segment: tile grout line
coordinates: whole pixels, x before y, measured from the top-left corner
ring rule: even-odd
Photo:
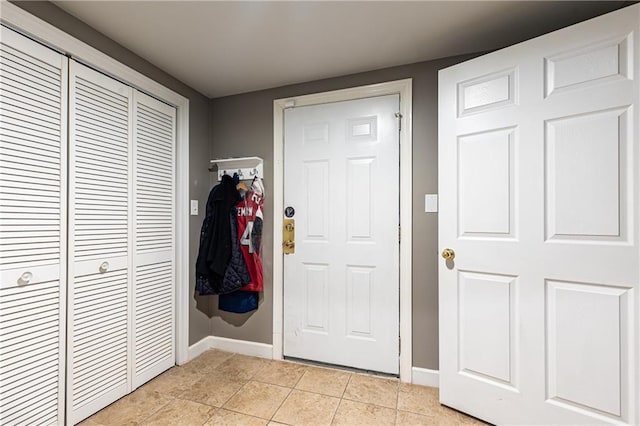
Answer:
[[[264,383],[257,380],[253,380],[258,373],[269,366],[266,364],[263,368],[259,369],[249,377],[247,381],[231,396],[224,402],[220,408],[229,411],[243,415],[252,417],[267,421],[267,424],[272,421],[273,417],[277,411],[277,409],[271,417],[267,419],[257,416],[252,415],[224,407],[227,403],[241,391],[246,385],[252,381],[258,383],[272,385],[272,384],[268,383]],[[285,386],[273,385],[276,386],[286,388]],[[292,389],[291,388],[287,396],[290,394]],[[279,409],[282,404],[278,407]]]
[[[273,421],[274,416],[276,415],[279,410],[284,404],[291,394],[304,375],[305,374],[306,374],[307,369],[305,366],[305,371],[300,376],[296,382],[290,389],[286,397],[285,397],[269,419],[269,423]],[[272,360],[277,363],[281,363],[285,364],[280,360]]]
[[[351,372],[349,378],[340,398],[339,399],[338,405],[331,419],[330,425],[334,424],[335,418],[336,416],[340,406],[341,406],[342,402],[344,399],[344,395],[346,392],[347,387],[348,387],[351,382],[353,375]]]
[[[351,382],[351,381],[353,377],[353,373],[351,373],[340,398],[341,400],[344,399],[344,396],[346,392],[346,390]]]
[[[227,403],[241,391],[252,379],[255,375],[256,373],[252,374],[241,387],[228,398],[221,404],[220,408],[225,410],[237,412],[237,411],[231,410],[229,410],[223,406]],[[233,353],[234,354],[230,357],[226,359],[229,360],[233,358],[239,354]],[[240,414],[244,414],[245,413],[240,413],[238,412]]]
[[[300,382],[304,376],[308,371],[308,367],[306,366],[304,366],[304,370],[302,374],[300,376],[296,382],[293,386],[292,389],[296,389],[297,386]],[[301,363],[300,365],[302,365]]]
[[[204,426],[217,412],[220,408],[216,407],[210,406],[208,404],[204,404],[202,405],[206,405],[209,407],[213,409],[213,410],[209,416],[202,422],[200,426]]]
[[[268,418],[269,422],[274,421],[273,418],[277,413],[278,411],[291,394],[293,390],[293,388],[289,388],[289,391],[286,396],[279,405],[269,419]]]
[[[171,402],[176,399],[176,398],[169,395],[166,395],[163,393],[155,391],[158,393],[164,396],[171,398],[170,400],[166,402],[161,406],[157,408],[157,409],[141,419],[140,423],[143,424],[151,417],[158,412],[163,408],[169,404]],[[133,395],[137,390],[130,394]]]

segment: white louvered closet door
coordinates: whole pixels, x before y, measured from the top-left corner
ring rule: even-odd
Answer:
[[[66,190],[67,58],[5,27],[1,27],[0,48],[0,357],[0,425],[62,424],[64,420],[64,350],[66,266]]]
[[[175,364],[175,239],[174,235],[175,223],[175,133],[176,109],[140,92],[136,91],[134,95],[134,196],[135,232],[134,269],[134,343],[133,386],[136,388]]]
[[[132,200],[131,177],[133,89],[115,80],[71,60],[70,65],[70,80],[69,221],[69,278],[67,416],[68,422],[75,423],[128,393],[131,388],[130,364],[131,288]]]

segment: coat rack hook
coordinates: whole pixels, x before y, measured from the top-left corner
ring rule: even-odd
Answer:
[[[220,181],[224,175],[229,175],[235,172],[239,176],[242,181],[253,177],[262,175],[263,165],[263,160],[259,157],[242,157],[238,158],[215,159],[210,160],[211,167],[211,171],[215,170],[214,166],[217,166],[218,181]]]

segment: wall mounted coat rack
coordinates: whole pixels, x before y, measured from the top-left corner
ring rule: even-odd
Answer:
[[[237,173],[242,181],[252,179],[256,176],[263,178],[263,160],[259,157],[242,157],[238,158],[215,159],[211,160],[210,161],[209,171],[217,171],[218,180],[219,182],[224,174],[231,175]]]

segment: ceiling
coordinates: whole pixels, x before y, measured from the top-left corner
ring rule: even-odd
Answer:
[[[263,1],[54,1],[58,6],[165,71],[209,97],[217,97],[467,53],[497,49],[613,10],[629,3],[621,1],[539,1],[366,1],[344,2],[314,1],[277,2]]]

